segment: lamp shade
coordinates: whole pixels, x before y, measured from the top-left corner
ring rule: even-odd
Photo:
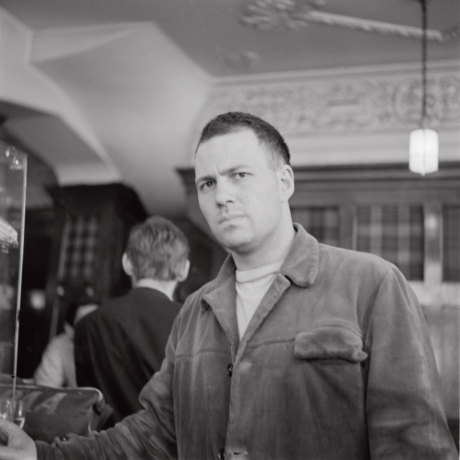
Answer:
[[[438,170],[438,135],[436,131],[429,129],[418,129],[410,132],[410,146],[409,169],[413,172],[423,175],[434,172]]]

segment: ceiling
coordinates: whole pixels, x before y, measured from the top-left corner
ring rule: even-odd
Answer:
[[[175,169],[191,164],[193,123],[205,103],[214,82],[243,75],[418,62],[421,52],[420,39],[404,37],[421,24],[421,8],[418,0],[80,0],[0,0],[1,38],[0,58],[3,62],[0,83],[0,114],[7,119],[3,126],[10,134],[53,166],[61,185],[123,181],[137,191],[148,212],[176,216],[182,213],[185,205],[184,190]],[[428,3],[430,37],[428,55],[430,61],[460,59],[459,31],[460,0],[436,0]],[[361,30],[367,27],[380,27],[375,22],[395,25],[388,34],[372,33]],[[342,24],[344,18],[351,18],[352,28]],[[256,23],[259,27],[249,26],[248,22]],[[337,25],[325,25],[329,20]],[[400,34],[397,26],[404,26]]]

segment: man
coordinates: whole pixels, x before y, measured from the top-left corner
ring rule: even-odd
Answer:
[[[124,296],[110,300],[99,309],[81,320],[76,329],[75,338],[75,355],[76,373],[78,386],[86,386],[95,387],[101,390],[107,402],[115,410],[106,427],[112,426],[125,417],[142,409],[139,399],[140,391],[154,373],[158,371],[164,358],[164,350],[175,318],[179,312],[181,305],[173,300],[173,295],[178,283],[187,277],[189,268],[188,254],[189,248],[186,238],[180,229],[162,217],[153,216],[131,230],[122,260],[123,269],[130,278],[133,288]]]
[[[215,236],[230,253],[217,278],[190,296],[174,323],[162,368],[142,390],[140,398],[145,410],[125,419],[113,429],[95,435],[93,439],[70,439],[51,447],[38,442],[38,459],[79,459],[100,458],[125,459],[175,458],[196,460],[207,459],[348,460],[381,459],[457,459],[457,455],[437,392],[437,374],[426,328],[416,297],[399,271],[394,266],[377,257],[322,245],[291,221],[288,200],[295,189],[288,148],[279,133],[268,123],[248,114],[232,113],[218,116],[204,128],[196,153],[196,181],[200,206]],[[17,427],[1,423],[9,447],[0,448],[0,459],[36,459],[35,446]]]

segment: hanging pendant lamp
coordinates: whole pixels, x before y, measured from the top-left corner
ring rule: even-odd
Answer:
[[[410,132],[409,169],[413,172],[423,175],[437,171],[438,167],[438,133],[432,129],[428,129],[427,110],[427,63],[427,0],[419,0],[422,8],[422,106],[420,128]]]

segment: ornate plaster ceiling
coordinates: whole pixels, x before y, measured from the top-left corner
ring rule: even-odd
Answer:
[[[352,68],[377,65],[417,63],[420,58],[420,4],[415,0],[167,0],[0,0],[2,27],[0,96],[3,100],[23,106],[27,104],[46,116],[10,120],[11,130],[22,142],[59,167],[58,176],[62,184],[116,180],[121,179],[135,188],[149,211],[173,215],[183,212],[184,190],[174,168],[190,164],[191,140],[195,121],[214,83],[242,76],[263,76],[289,72]],[[437,0],[429,3],[429,61],[456,60],[460,59],[460,48],[457,36],[460,19],[460,2],[456,0]]]

